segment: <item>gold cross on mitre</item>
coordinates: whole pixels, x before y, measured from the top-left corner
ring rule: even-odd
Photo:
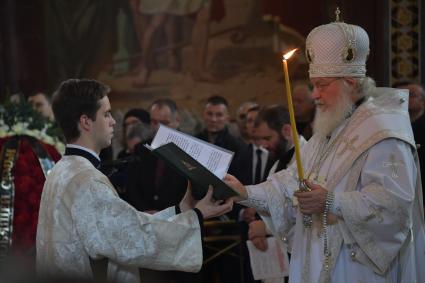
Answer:
[[[383,163],[383,167],[385,168],[390,167],[392,172],[391,176],[394,178],[398,178],[397,169],[400,166],[404,166],[404,163],[402,162],[397,162],[394,154],[391,154],[389,160],[390,161],[384,161]]]
[[[337,7],[335,11],[335,15],[336,19],[335,22],[340,22],[340,20],[339,16],[341,12],[340,11],[339,7]]]

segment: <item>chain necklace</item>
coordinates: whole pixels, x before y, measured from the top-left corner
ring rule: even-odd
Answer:
[[[315,157],[311,169],[307,176],[308,180],[314,172],[316,175],[316,182],[319,177],[319,172],[331,153],[333,152],[333,155],[330,161],[325,177],[324,181],[326,182],[332,165],[336,156],[339,143],[342,138],[349,127],[350,118],[358,106],[366,100],[363,98],[355,104],[353,111],[350,115],[346,118],[344,127],[335,137],[332,141],[329,139],[321,140]],[[330,266],[331,254],[329,247],[328,222],[328,214],[334,200],[334,196],[333,192],[328,192],[326,196],[326,201],[323,214],[322,215],[322,229],[324,244],[324,261],[323,265],[325,270],[329,271]]]

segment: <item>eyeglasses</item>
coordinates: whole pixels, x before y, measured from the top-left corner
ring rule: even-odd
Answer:
[[[312,83],[314,88],[320,91],[324,91],[327,88],[333,83],[336,81],[340,80],[342,78],[335,78],[327,81],[321,80],[319,80],[314,83]]]

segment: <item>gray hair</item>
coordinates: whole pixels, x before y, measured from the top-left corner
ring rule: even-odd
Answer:
[[[139,122],[141,123],[134,124],[130,126],[126,134],[126,140],[129,140],[138,137],[141,141],[145,141],[151,138],[153,134],[153,132],[150,126],[151,125],[145,124],[147,123]]]
[[[355,78],[355,79],[357,82],[357,89],[356,93],[360,96],[358,97],[372,97],[376,95],[376,84],[374,80],[370,77],[364,77],[362,78]]]

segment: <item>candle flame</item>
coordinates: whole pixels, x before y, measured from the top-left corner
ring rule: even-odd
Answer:
[[[283,60],[287,60],[298,50],[296,49],[298,48],[294,49],[283,55]]]

